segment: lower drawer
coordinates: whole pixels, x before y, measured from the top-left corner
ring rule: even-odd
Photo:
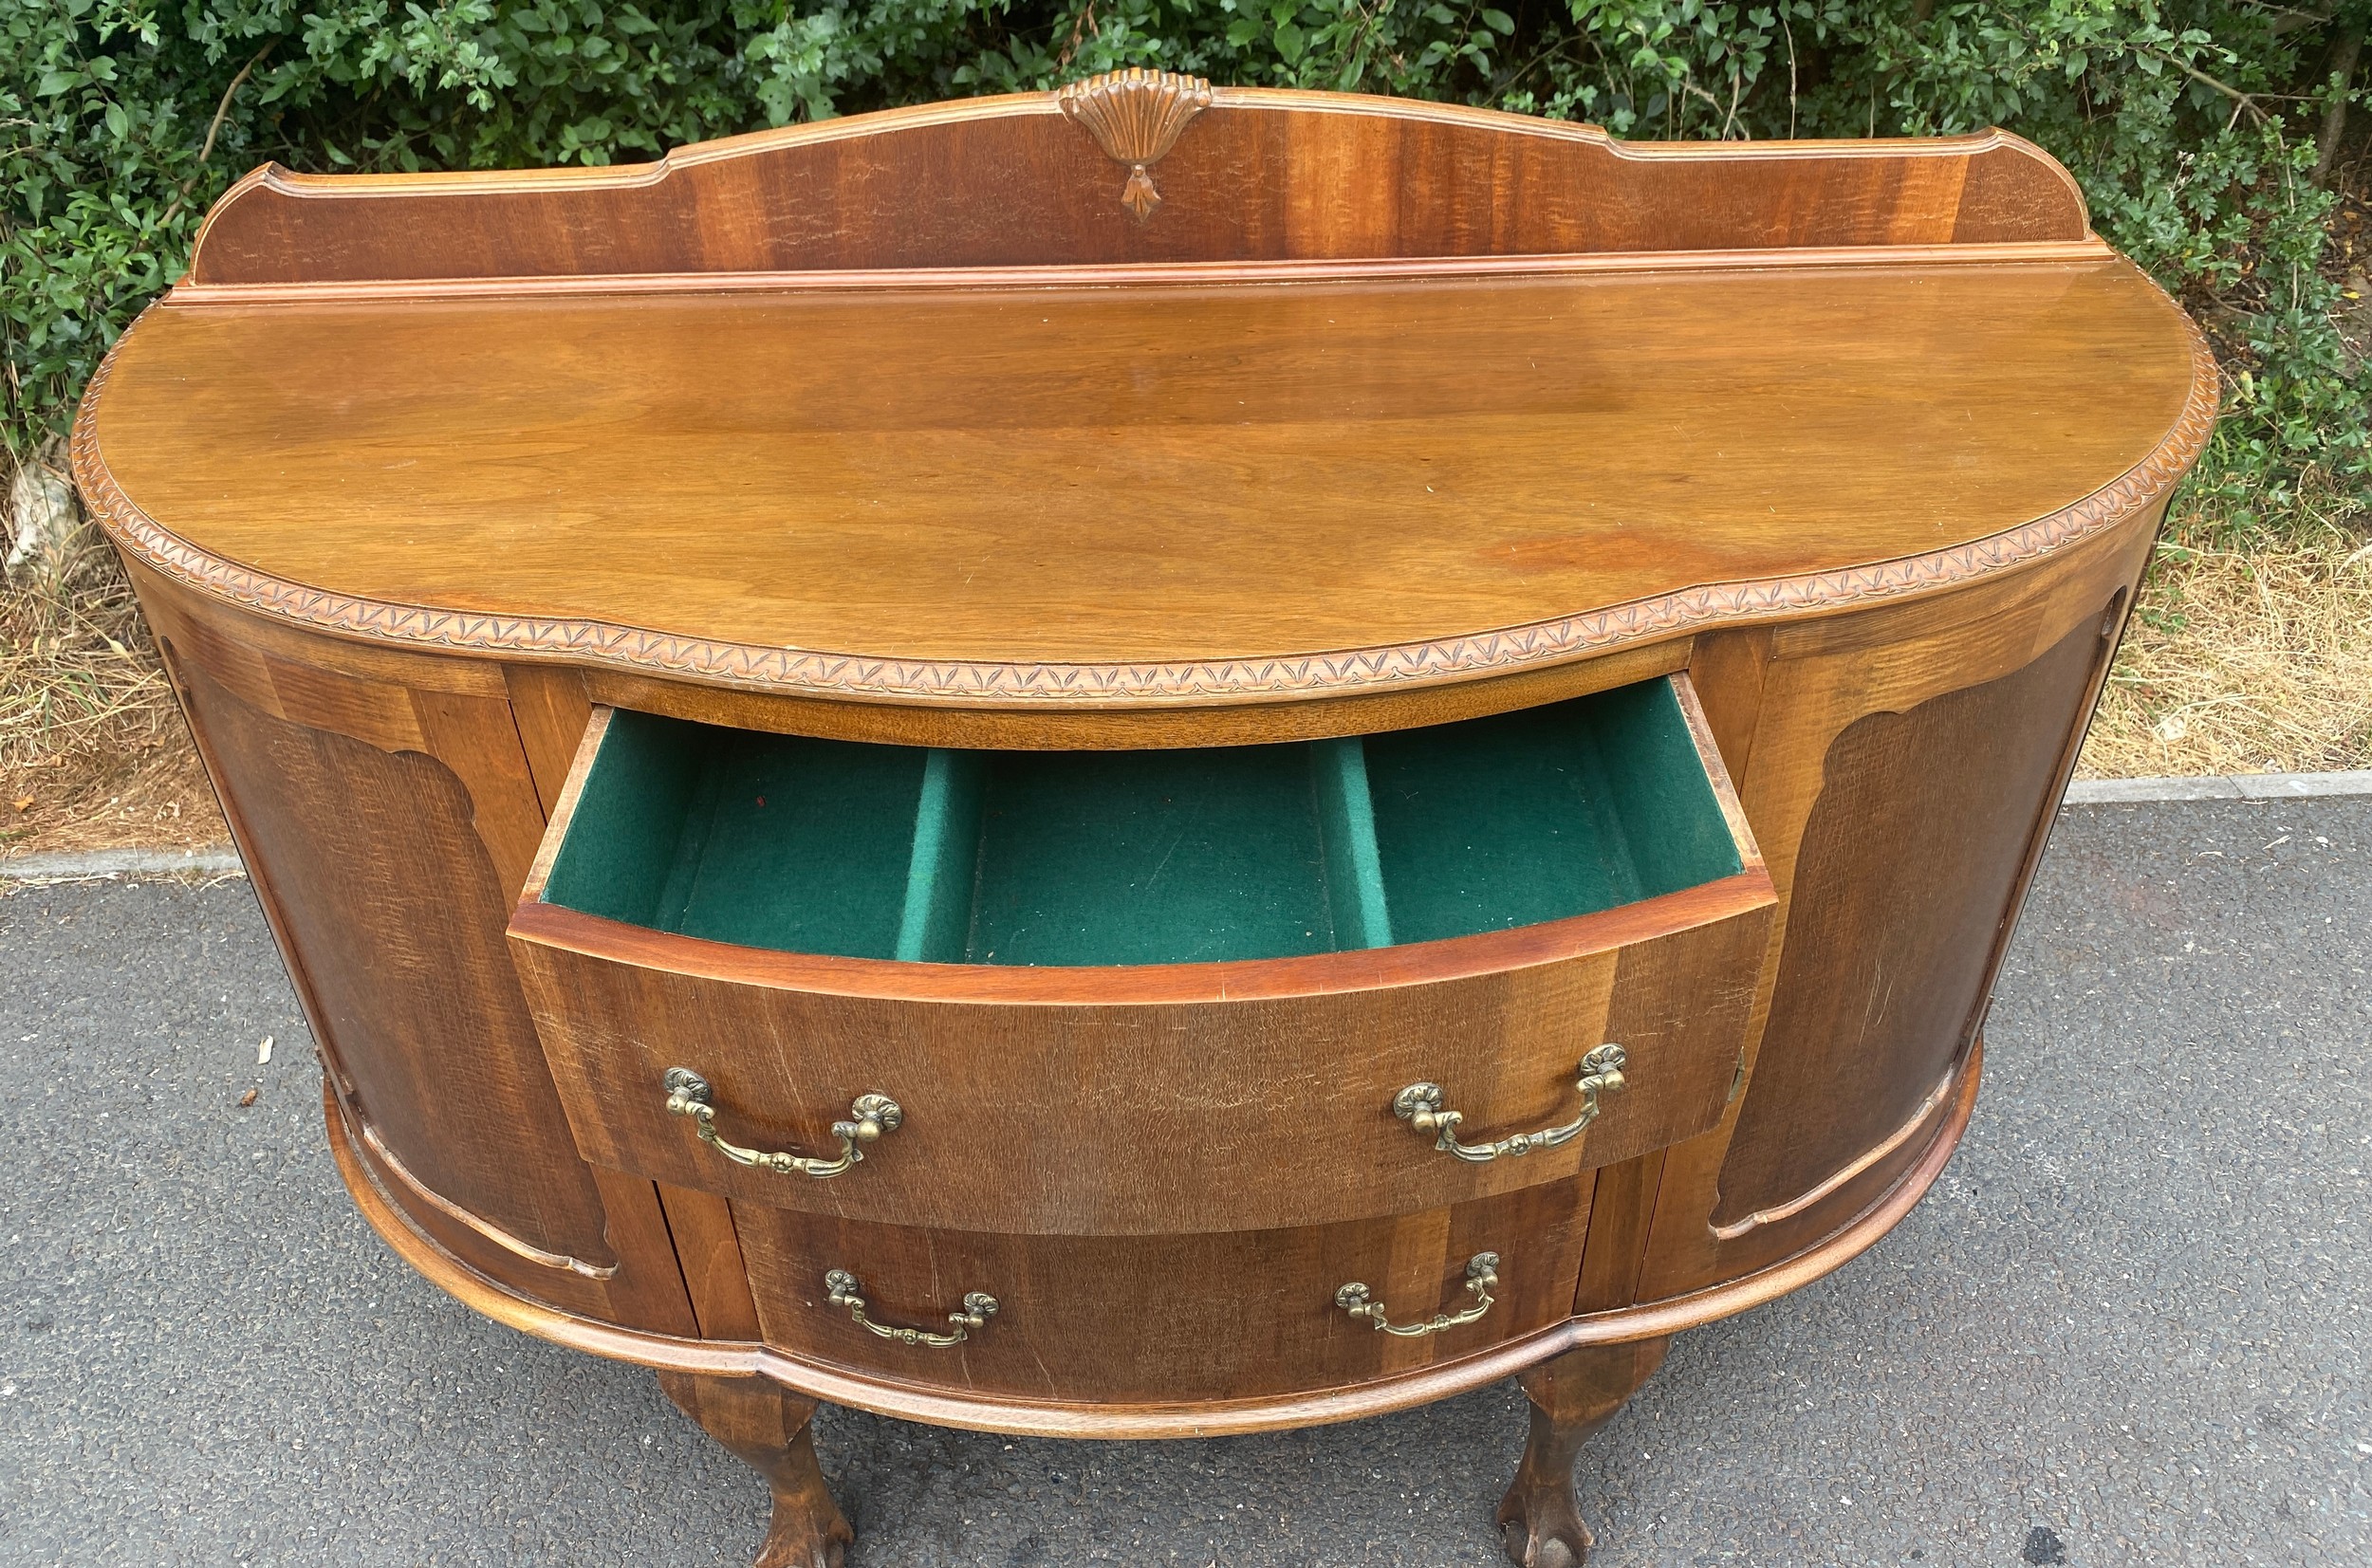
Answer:
[[[736,1203],[733,1214],[766,1341],[803,1359],[899,1380],[1007,1397],[1101,1402],[1217,1400],[1321,1390],[1453,1361],[1558,1322],[1572,1313],[1591,1182],[1581,1176],[1417,1215],[1287,1229],[1163,1237],[1013,1236],[885,1227]],[[1490,1304],[1469,1319],[1422,1336],[1396,1336],[1345,1310],[1337,1293],[1360,1283],[1389,1324],[1413,1326]],[[874,1324],[949,1337],[973,1292],[994,1299],[995,1309],[951,1345],[885,1337],[854,1319],[848,1296]],[[1472,1289],[1474,1258],[1496,1254],[1496,1284]],[[836,1301],[826,1278],[849,1276]]]

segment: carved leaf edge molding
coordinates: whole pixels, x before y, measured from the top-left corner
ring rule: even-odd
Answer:
[[[1056,93],[1064,116],[1087,131],[1106,156],[1131,168],[1119,201],[1141,223],[1149,219],[1162,200],[1148,169],[1170,151],[1188,123],[1214,101],[1210,82],[1179,73],[1132,67],[1070,83]]]
[[[1121,707],[1328,695],[1454,683],[1547,667],[1701,626],[1777,619],[1915,595],[2010,570],[2122,522],[2157,501],[2187,472],[2214,430],[2221,384],[2214,356],[2192,320],[2167,300],[2192,348],[2192,385],[2181,413],[2156,448],[2117,480],[2068,507],[2009,530],[1940,551],[1808,575],[1700,586],[1531,624],[1431,641],[1273,657],[1135,664],[913,660],[713,640],[613,623],[444,610],[365,599],[286,581],[209,554],[156,523],[123,493],[100,453],[94,415],[127,330],[102,363],[85,391],[70,444],[74,478],[102,527],[120,546],[167,577],[251,611],[333,634],[398,645],[529,656],[679,676],[706,683],[834,698],[988,706]]]

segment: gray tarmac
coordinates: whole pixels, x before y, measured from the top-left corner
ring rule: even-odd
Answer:
[[[1578,1476],[1603,1568],[1694,1564],[2372,1564],[2372,1262],[2365,1247],[2372,1098],[2372,799],[2087,805],[2065,813],[1991,1017],[1987,1085],[1963,1149],[1925,1202],[1870,1254],[1795,1296],[1678,1339],[1663,1372],[1584,1454]],[[398,1264],[351,1209],[325,1151],[309,1042],[245,883],[20,887],[0,907],[0,1564],[745,1564],[763,1532],[764,1488],[666,1404],[648,1374],[553,1348],[473,1317]],[[816,1421],[821,1463],[860,1534],[850,1565],[1487,1565],[1500,1559],[1491,1511],[1521,1447],[1522,1398],[1511,1383],[1389,1418],[1276,1436],[1136,1445],[1000,1439],[827,1410]]]

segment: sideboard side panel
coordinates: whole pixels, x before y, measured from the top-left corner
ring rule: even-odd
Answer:
[[[1896,711],[1860,717],[1827,747],[1824,784],[1799,850],[1787,940],[1763,1047],[1788,1069],[1760,1083],[1744,1106],[1723,1170],[1714,1225],[1722,1229],[1812,1192],[1855,1155],[1886,1140],[1932,1093],[1972,1036],[1991,959],[2074,716],[2107,644],[2098,624],[2078,624],[2039,658],[2012,673]]]
[[[227,787],[239,802],[256,865],[290,922],[337,1057],[374,1131],[422,1183],[451,1201],[536,1245],[606,1266],[611,1262],[593,1182],[574,1154],[516,984],[491,963],[502,948],[473,951],[473,929],[490,921],[499,933],[505,904],[492,863],[473,837],[470,798],[452,769],[421,751],[385,752],[342,734],[285,722],[250,707],[195,667],[183,678]]]
[[[2038,569],[1918,603],[1783,625],[1760,639],[1700,637],[1692,673],[1780,895],[1737,1097],[1720,1127],[1667,1151],[1637,1298],[1653,1302],[1780,1264],[1839,1231],[1892,1188],[1954,1120],[1966,1049],[2114,645],[2114,631],[2156,536],[2157,509]],[[1853,833],[1840,832],[1846,806],[1823,803],[1832,787],[1858,793]],[[1932,930],[1896,929],[1918,909],[1933,911]]]
[[[505,1287],[565,1309],[659,1332],[692,1332],[692,1316],[653,1187],[592,1171],[577,1156],[501,935],[511,893],[531,857],[543,816],[509,705],[497,698],[342,674],[247,644],[228,626],[150,580],[138,582],[215,787],[321,1046],[342,1114],[331,1135],[346,1137],[389,1199],[425,1236]]]

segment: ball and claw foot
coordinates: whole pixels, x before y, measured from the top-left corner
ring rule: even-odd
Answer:
[[[1571,1475],[1577,1449],[1596,1427],[1562,1430],[1536,1405],[1531,1409],[1531,1432],[1516,1477],[1497,1508],[1507,1557],[1522,1568],[1582,1568],[1595,1540],[1581,1515]]]
[[[806,1499],[775,1491],[768,1536],[753,1562],[753,1568],[844,1568],[845,1551],[853,1540],[853,1529],[831,1502],[819,1478],[815,1491],[824,1498],[821,1509]]]
[[[1582,1518],[1573,1482],[1574,1463],[1584,1443],[1607,1423],[1663,1360],[1668,1337],[1610,1346],[1586,1346],[1540,1365],[1525,1375],[1524,1384],[1530,1406],[1529,1436],[1516,1474],[1497,1511],[1508,1558],[1522,1568],[1583,1568],[1595,1540]]]
[[[731,1378],[661,1372],[659,1381],[671,1399],[720,1444],[760,1473],[773,1497],[769,1529],[752,1568],[842,1568],[854,1532],[834,1503],[817,1461],[808,1425],[815,1404],[760,1377]]]

